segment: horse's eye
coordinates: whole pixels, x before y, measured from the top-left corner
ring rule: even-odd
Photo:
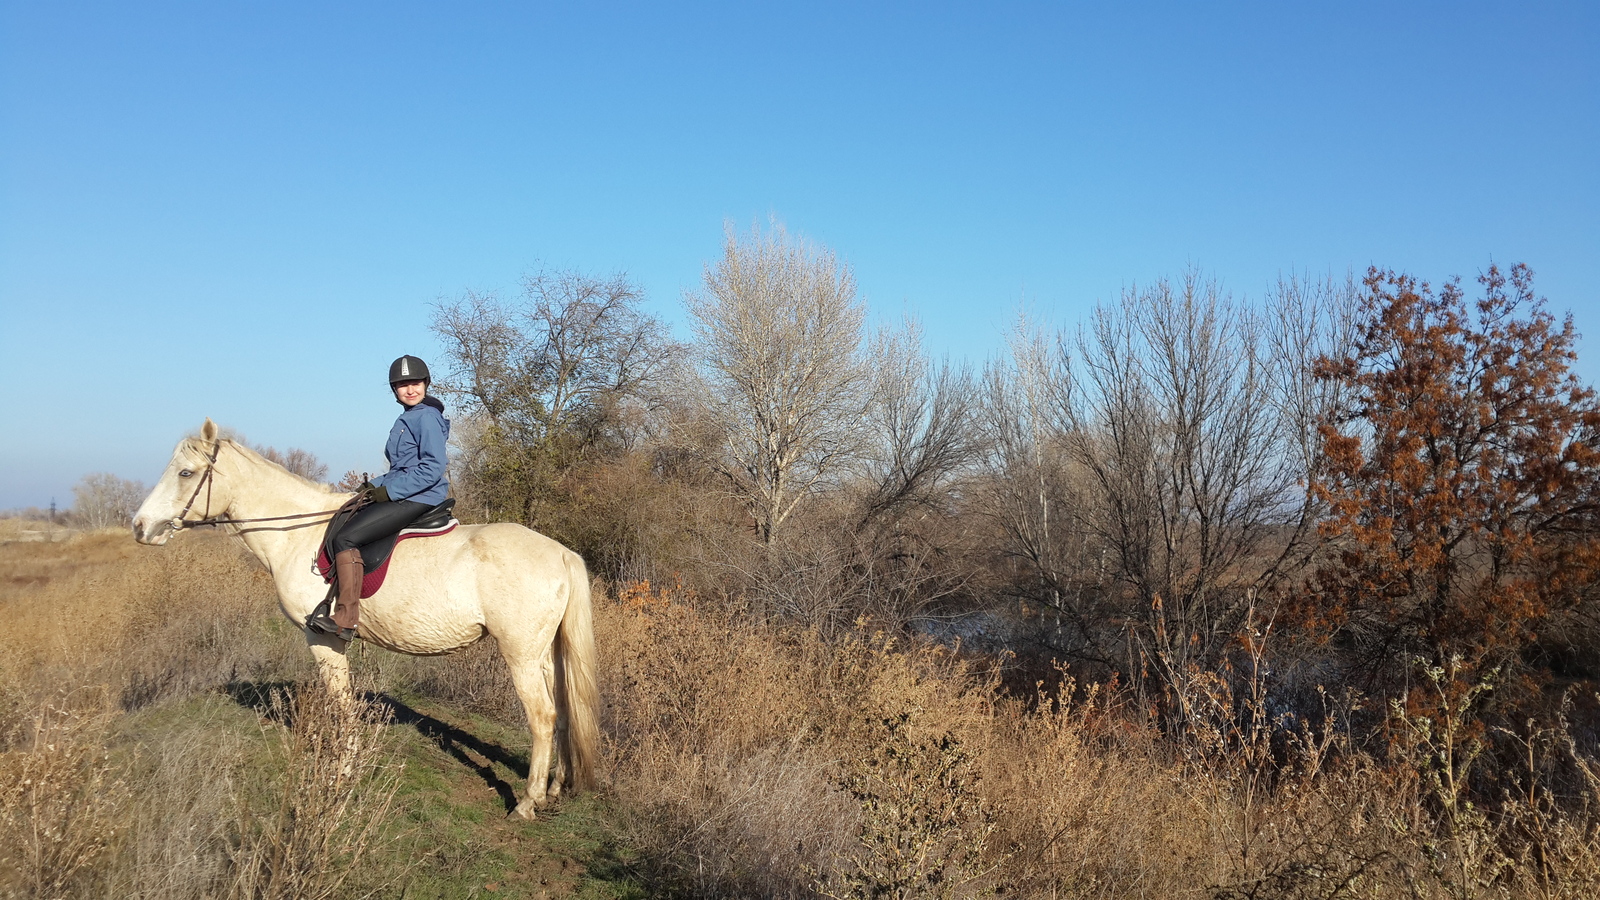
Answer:
[[[183,478],[187,478],[192,476],[193,474],[192,470],[185,469],[180,471],[179,475]]]

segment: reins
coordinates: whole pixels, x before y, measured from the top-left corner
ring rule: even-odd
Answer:
[[[214,517],[210,515],[211,497],[211,486],[216,462],[220,452],[222,441],[220,437],[215,442],[206,466],[194,491],[181,512],[170,521],[174,530],[206,526],[215,526],[223,524],[239,524],[269,522],[312,518],[322,516],[331,517],[355,504],[361,504],[363,498],[358,494],[335,509],[267,517],[235,518],[226,516]],[[203,486],[206,491],[206,508],[204,517],[192,521],[185,518],[197,499]],[[306,525],[317,524],[308,521]]]

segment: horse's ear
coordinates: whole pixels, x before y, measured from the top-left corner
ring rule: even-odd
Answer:
[[[216,442],[218,435],[218,426],[208,417],[207,417],[201,430],[201,438],[207,442]]]

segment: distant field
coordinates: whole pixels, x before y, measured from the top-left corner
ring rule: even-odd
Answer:
[[[27,542],[45,542],[66,540],[74,534],[74,530],[65,526],[32,520],[15,518],[0,518],[0,542],[22,541]]]

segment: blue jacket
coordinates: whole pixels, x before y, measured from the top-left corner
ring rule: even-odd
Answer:
[[[391,471],[371,479],[374,485],[385,487],[391,500],[408,500],[434,505],[443,502],[448,494],[446,442],[450,431],[450,423],[438,409],[426,401],[411,407],[401,414],[391,430],[385,450]]]

